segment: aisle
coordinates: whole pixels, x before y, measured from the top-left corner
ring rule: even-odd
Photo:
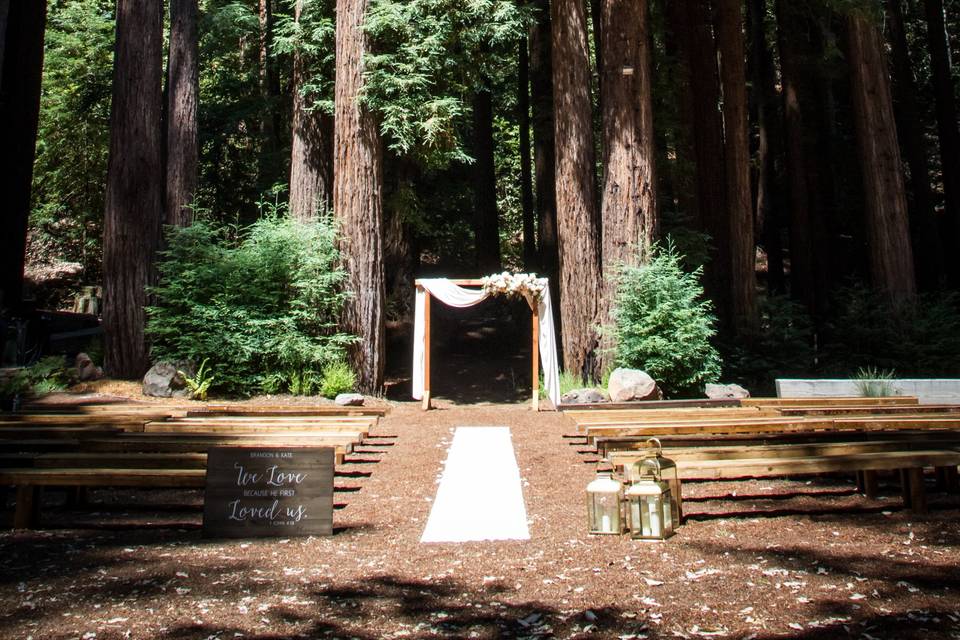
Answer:
[[[514,453],[509,427],[458,427],[455,431],[436,496],[421,542],[453,542],[511,540],[529,540],[529,533],[519,470]]]

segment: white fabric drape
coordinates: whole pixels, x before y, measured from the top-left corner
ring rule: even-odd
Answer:
[[[419,400],[423,398],[425,379],[425,317],[426,295],[431,295],[450,307],[463,308],[478,304],[488,298],[489,294],[482,289],[469,289],[457,286],[447,279],[419,279],[422,288],[416,290],[413,350],[412,398]],[[545,287],[538,305],[538,312],[540,319],[540,335],[539,340],[540,356],[544,374],[544,384],[548,396],[555,406],[559,406],[559,372],[555,331],[549,289]]]

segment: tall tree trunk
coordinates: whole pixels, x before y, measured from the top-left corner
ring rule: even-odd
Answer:
[[[3,142],[0,154],[0,191],[3,195],[3,237],[0,241],[0,308],[18,310],[22,301],[25,252],[40,105],[46,14],[46,2],[12,2],[0,15],[0,50],[3,54],[0,70],[0,138]]]
[[[276,110],[276,100],[279,94],[279,83],[271,56],[273,29],[273,21],[272,0],[259,0],[259,44],[258,48],[259,74],[259,88],[263,102],[262,109],[261,132],[267,151],[274,151],[279,147],[278,134],[278,118]]]
[[[597,376],[595,354],[598,344],[596,328],[599,295],[601,290],[598,217],[596,212],[593,133],[591,115],[589,58],[586,22],[582,3],[577,0],[554,0],[551,4],[553,35],[553,86],[555,126],[556,172],[556,201],[558,225],[561,299],[564,362],[567,371],[586,378]]]
[[[893,303],[898,304],[910,300],[916,291],[906,203],[887,67],[883,49],[884,45],[879,29],[868,16],[852,12],[847,19],[848,53],[852,98],[866,207],[866,231],[869,247],[870,269],[874,286],[884,291]]]
[[[786,148],[785,159],[789,190],[791,286],[791,294],[795,299],[803,301],[810,313],[816,313],[817,303],[817,291],[814,285],[814,245],[811,239],[813,228],[808,193],[807,160],[805,156],[803,114],[800,99],[800,85],[797,47],[793,40],[804,31],[799,27],[795,16],[785,0],[776,0],[775,5],[778,27],[778,40],[781,64],[781,79],[784,110],[784,128]]]
[[[333,118],[312,107],[310,97],[303,94],[309,71],[305,54],[299,46],[293,52],[293,102],[289,208],[291,217],[306,222],[317,218],[319,210],[329,208],[332,194],[333,166],[332,146],[333,130]],[[304,0],[297,0],[294,9],[294,18],[299,24],[303,10]]]
[[[496,183],[494,149],[492,95],[488,89],[482,89],[475,93],[473,101],[474,167],[474,192],[475,200],[474,223],[477,268],[485,275],[501,270],[499,224],[496,198]]]
[[[532,115],[535,197],[537,228],[539,268],[549,279],[554,303],[555,314],[559,313],[560,306],[559,267],[555,191],[554,115],[552,85],[551,24],[548,0],[536,0],[536,19],[529,31],[531,111]],[[556,326],[560,329],[559,317]]]
[[[945,197],[946,230],[944,248],[945,255],[956,256],[960,246],[960,134],[948,37],[945,24],[943,0],[923,0],[927,23],[928,43],[930,51],[940,149],[942,180]],[[960,287],[960,260],[955,258],[949,261],[947,267],[953,286]]]
[[[756,300],[755,251],[751,197],[747,102],[742,6],[740,0],[717,0],[716,7],[717,40],[723,101],[722,111],[724,128],[725,198],[729,246],[728,279],[730,306],[727,325],[738,334],[750,333],[757,323]]]
[[[728,231],[724,222],[725,198],[723,124],[719,107],[721,95],[710,3],[706,0],[678,0],[679,43],[683,62],[687,65],[694,112],[693,125],[693,139],[695,159],[699,227],[711,237],[712,250],[709,262],[705,265],[704,284],[707,295],[714,303],[721,317],[729,317],[729,298],[725,285],[728,244]]]
[[[652,70],[649,10],[647,0],[603,0],[601,11],[602,57],[606,65],[602,71],[603,139],[603,155],[604,175],[601,205],[603,294],[600,305],[602,323],[609,326],[616,293],[615,269],[622,264],[635,264],[638,260],[646,260],[656,236],[658,227],[652,94]]]
[[[199,75],[198,64],[197,0],[170,0],[170,25],[167,90],[168,98],[167,121],[166,200],[166,223],[171,225],[186,226],[192,221],[193,213],[190,207],[198,186],[198,159],[199,153],[198,130]]]
[[[775,163],[779,150],[778,140],[779,122],[772,53],[767,43],[765,26],[766,0],[749,0],[751,73],[758,140],[756,155],[756,189],[754,203],[755,232],[762,240],[767,257],[767,288],[769,294],[782,294],[785,290],[783,260],[780,232],[780,217],[772,196],[775,176]]]
[[[522,38],[518,45],[518,91],[517,98],[521,179],[521,199],[523,222],[523,251],[524,267],[527,272],[536,271],[537,259],[534,212],[530,131],[530,96],[528,38]]]
[[[0,0],[0,86],[2,86],[4,60],[7,38],[7,32],[10,4],[10,0]]]
[[[936,229],[926,147],[917,99],[918,89],[911,66],[902,10],[901,0],[887,0],[887,24],[893,60],[894,81],[893,85],[895,114],[897,123],[898,137],[903,146],[910,171],[910,183],[913,200],[911,221],[915,266],[919,288],[926,290],[936,289],[943,268],[943,259],[939,236]]]
[[[105,368],[109,375],[120,378],[139,378],[149,367],[149,356],[144,333],[147,296],[146,289],[152,281],[155,255],[165,214],[163,208],[161,108],[162,104],[162,38],[161,0],[119,0],[117,6],[116,37],[109,154],[105,204],[103,257],[104,289]]]
[[[360,390],[368,393],[377,392],[382,384],[384,361],[384,297],[382,187],[383,183],[382,146],[375,117],[361,106],[358,99],[363,83],[363,57],[368,45],[362,26],[367,4],[366,0],[338,0],[336,10],[336,64],[333,206],[343,234],[341,250],[348,276],[348,286],[353,295],[345,305],[343,328],[361,338],[350,354]]]

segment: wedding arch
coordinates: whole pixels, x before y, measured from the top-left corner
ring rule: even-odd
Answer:
[[[494,295],[518,296],[524,298],[530,306],[532,314],[532,402],[534,410],[539,410],[539,371],[541,358],[544,375],[544,386],[548,397],[556,408],[560,405],[559,368],[553,314],[547,278],[538,278],[533,274],[513,274],[506,272],[477,279],[465,279],[453,280],[444,278],[420,279],[415,280],[416,294],[413,345],[412,397],[421,401],[424,411],[430,407],[430,302],[433,297],[451,307],[464,308],[476,305]]]

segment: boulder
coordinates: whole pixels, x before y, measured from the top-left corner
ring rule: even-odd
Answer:
[[[713,399],[729,399],[750,398],[750,392],[743,387],[737,384],[711,384],[709,383],[705,385],[705,393],[708,398]]]
[[[78,381],[82,382],[98,380],[104,377],[102,368],[96,366],[88,354],[84,353],[80,353],[76,356],[75,363],[76,372]]]
[[[663,396],[655,381],[645,372],[641,370],[624,368],[617,368],[612,373],[609,380],[608,391],[613,402],[624,402],[646,400],[660,400]]]
[[[364,403],[364,395],[353,393],[342,393],[337,395],[334,401],[336,405],[343,406],[362,406]]]
[[[581,389],[574,389],[562,395],[561,400],[561,404],[578,404],[599,403],[608,402],[608,398],[599,390],[592,388],[583,388]]]
[[[157,397],[191,398],[192,393],[186,385],[186,380],[177,372],[182,371],[189,376],[195,375],[196,368],[194,364],[188,361],[181,360],[179,361],[162,361],[154,364],[143,378],[143,395]]]

